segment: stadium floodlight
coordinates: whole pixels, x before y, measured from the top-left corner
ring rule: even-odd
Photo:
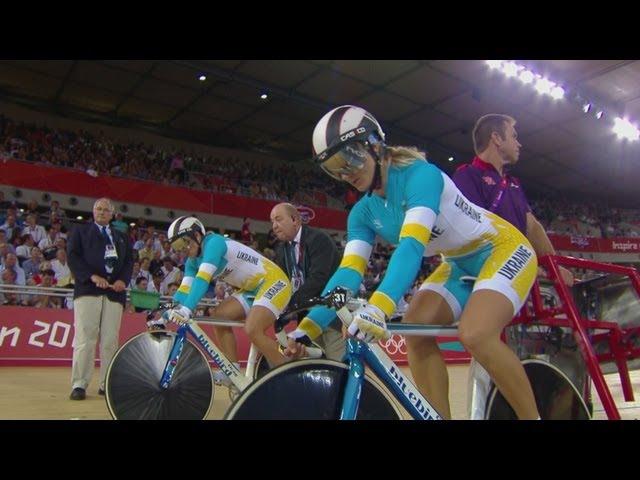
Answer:
[[[519,71],[523,69],[523,67],[516,64],[517,63],[511,62],[507,62],[502,65],[502,72],[508,77],[517,77]]]
[[[535,78],[534,74],[530,71],[525,69],[520,72],[520,73],[518,77],[520,81],[521,81],[525,84],[527,84],[532,83]]]
[[[620,139],[626,139],[632,141],[637,141],[640,137],[640,130],[627,119],[619,117],[614,119],[613,131]]]
[[[552,88],[550,93],[551,97],[557,100],[564,98],[564,96],[565,92],[563,88],[559,86],[556,86]]]
[[[528,69],[512,60],[486,60],[485,63],[492,69],[497,70],[509,78],[516,78],[524,84],[530,84],[540,95],[547,95],[556,100],[561,100],[566,99],[573,104],[578,105],[584,114],[593,115],[597,120],[601,120],[605,115],[605,108],[597,102],[594,102],[572,87],[567,91],[559,84],[542,75]],[[615,120],[614,130],[619,137],[631,140],[639,140],[640,130],[628,120],[619,118]],[[451,156],[448,161],[453,161]],[[473,98],[478,99],[476,94]]]
[[[537,80],[535,84],[535,88],[539,93],[544,94],[551,94],[552,89],[556,86],[555,83],[545,78],[540,76]]]

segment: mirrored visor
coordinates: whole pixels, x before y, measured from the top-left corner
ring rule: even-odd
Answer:
[[[358,170],[363,168],[367,157],[367,149],[364,144],[357,142],[346,145],[326,160],[320,164],[321,168],[331,176],[339,180],[344,180],[341,175],[350,175]]]
[[[180,251],[188,249],[190,245],[191,240],[189,237],[183,236],[184,237],[180,237],[172,242],[171,243],[171,247],[172,247],[174,251]]]

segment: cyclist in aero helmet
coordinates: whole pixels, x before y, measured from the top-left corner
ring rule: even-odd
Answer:
[[[271,366],[277,366],[289,360],[279,352],[277,342],[265,334],[266,329],[271,326],[286,307],[291,297],[291,285],[286,275],[277,265],[245,245],[211,232],[207,234],[201,221],[194,217],[183,216],[175,220],[168,229],[168,240],[176,251],[186,250],[188,258],[185,264],[185,274],[180,286],[173,298],[179,305],[165,315],[173,322],[184,323],[190,319],[196,306],[207,290],[212,279],[217,278],[238,289],[236,293],[223,301],[216,307],[214,317],[230,320],[245,320],[245,330],[252,343],[264,354]],[[224,354],[233,362],[237,362],[236,340],[230,327],[215,327],[217,337]]]
[[[348,182],[365,195],[354,205],[348,217],[347,232],[348,240],[340,266],[325,288],[326,292],[338,285],[358,291],[377,234],[396,246],[384,278],[365,306],[355,312],[348,333],[366,341],[375,341],[385,336],[386,320],[392,316],[399,300],[411,286],[418,274],[423,256],[442,255],[444,261],[426,280],[411,301],[403,321],[430,324],[450,324],[459,320],[460,340],[475,359],[484,366],[520,419],[535,419],[539,416],[531,386],[519,359],[500,339],[500,333],[522,306],[534,281],[537,268],[537,258],[528,240],[513,226],[499,217],[469,202],[445,173],[427,161],[423,153],[414,148],[387,145],[381,126],[371,114],[359,107],[347,105],[333,109],[318,122],[313,133],[313,158],[327,174],[338,180]],[[420,392],[427,397],[443,418],[450,418],[447,369],[435,339],[426,337],[407,337],[409,366]],[[313,308],[291,334],[287,353],[295,355],[298,350],[296,340],[314,339],[335,317],[335,311],[325,307]],[[476,277],[475,282],[462,282],[464,276]]]

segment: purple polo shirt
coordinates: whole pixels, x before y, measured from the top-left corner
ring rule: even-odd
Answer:
[[[482,161],[477,155],[471,163],[462,165],[457,169],[452,178],[454,182],[468,200],[477,205],[498,215],[509,222],[526,235],[526,215],[531,209],[519,181],[514,177],[507,174],[502,177],[492,164]],[[501,188],[501,182],[505,182],[505,187]],[[498,200],[500,190],[504,191]]]

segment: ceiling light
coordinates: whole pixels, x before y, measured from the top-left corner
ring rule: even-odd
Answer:
[[[559,84],[547,78],[542,75],[528,69],[512,60],[486,60],[485,63],[492,69],[497,69],[503,74],[508,77],[515,77],[524,84],[530,84],[539,93],[543,95],[548,95],[556,100],[567,99],[573,104],[577,105],[586,114],[593,115],[597,120],[601,120],[605,115],[605,111],[603,107],[597,103],[595,105],[583,95],[572,88],[567,91]],[[640,140],[640,130],[627,119],[618,118],[614,127],[616,134],[622,138],[633,140]],[[472,98],[479,101],[479,96],[475,93],[477,88],[472,91]],[[454,161],[453,157],[448,157],[449,162]]]
[[[75,218],[78,220],[83,220],[83,216],[80,215]]]
[[[614,119],[614,123],[613,130],[619,138],[624,138],[633,141],[637,141],[640,137],[640,130],[628,120],[619,117]]]
[[[518,75],[519,70],[520,70],[524,67],[522,67],[518,65],[513,62],[506,62],[502,67],[503,73],[508,77],[514,77]]]
[[[556,86],[552,88],[550,93],[551,97],[557,100],[562,99],[564,96],[565,92],[563,88],[559,86]]]
[[[205,81],[207,77],[204,75],[200,75],[199,78],[200,81]]]
[[[532,83],[535,77],[533,73],[527,70],[523,70],[519,75],[518,77],[523,83],[527,84]]]
[[[543,77],[539,77],[536,82],[535,87],[535,88],[539,93],[544,94],[550,94],[553,88],[556,86],[555,83]]]
[[[454,159],[454,157],[449,157],[448,160],[450,162],[452,162]]]
[[[268,97],[267,93],[262,93],[260,97],[261,99],[266,100]]]

